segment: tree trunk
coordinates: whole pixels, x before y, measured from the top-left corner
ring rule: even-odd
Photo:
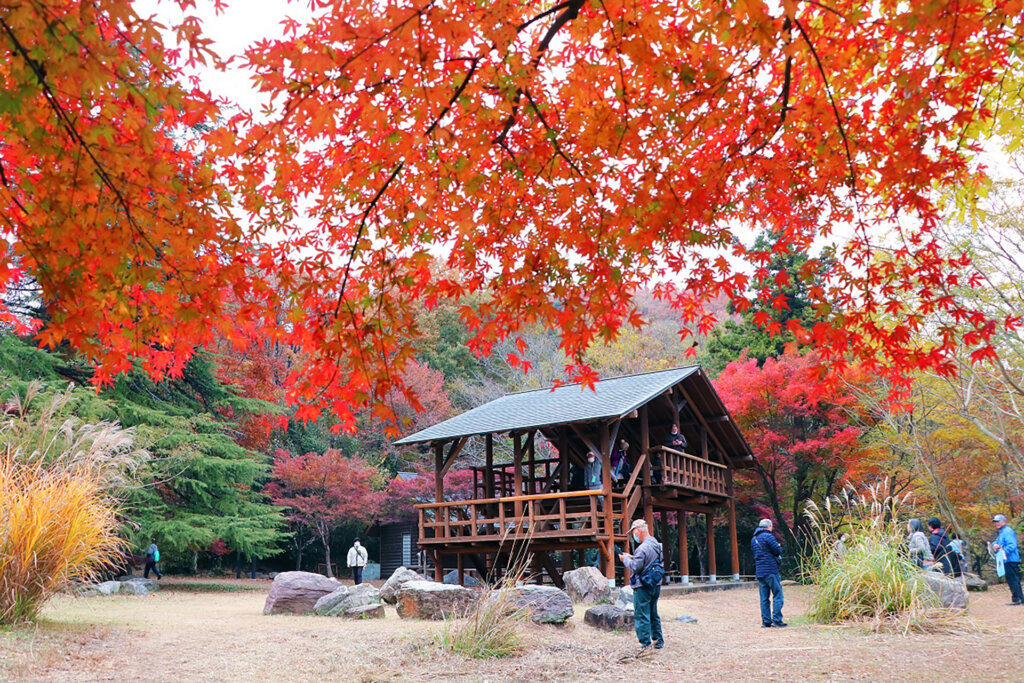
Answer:
[[[198,551],[194,550],[190,552],[192,553],[191,562],[191,574],[195,576],[198,572]]]
[[[334,577],[331,561],[331,549],[329,541],[325,540],[324,542],[325,552],[326,570],[326,574],[329,579]]]
[[[297,548],[296,561],[295,571],[301,571],[301,564],[304,546],[305,545],[299,545]]]

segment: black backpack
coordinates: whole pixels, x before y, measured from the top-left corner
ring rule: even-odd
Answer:
[[[662,584],[665,574],[661,550],[659,550],[656,559],[645,568],[643,569],[638,578],[641,585],[650,587],[659,586]]]

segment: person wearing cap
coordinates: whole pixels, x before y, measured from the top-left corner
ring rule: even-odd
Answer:
[[[755,561],[755,572],[759,585],[762,628],[788,626],[783,620],[782,611],[784,600],[782,589],[779,562],[782,552],[781,546],[772,532],[773,524],[770,519],[761,519],[751,541],[751,546]]]
[[[354,585],[359,585],[362,581],[362,572],[368,561],[368,553],[365,547],[361,546],[359,539],[356,538],[352,547],[348,552],[347,559],[347,566],[352,569]]]
[[[643,651],[653,645],[656,650],[665,647],[662,627],[657,605],[660,597],[660,582],[649,586],[642,578],[654,564],[660,564],[663,572],[663,555],[662,544],[650,533],[645,519],[636,519],[630,527],[630,537],[637,545],[633,554],[623,553],[619,555],[620,561],[631,571],[630,584],[633,589],[634,621],[636,635]]]
[[[997,513],[992,520],[998,531],[997,537],[991,548],[997,552],[1001,549],[1006,557],[1004,564],[1006,581],[1011,593],[1012,599],[1011,605],[1024,605],[1024,595],[1022,595],[1020,580],[1020,559],[1016,534],[1008,524],[1005,516]]]

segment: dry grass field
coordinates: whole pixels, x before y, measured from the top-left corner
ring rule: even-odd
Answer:
[[[242,582],[231,592],[190,584],[142,597],[56,598],[46,606],[39,624],[0,631],[0,679],[16,681],[317,681],[528,681],[532,683],[575,681],[1022,681],[1024,674],[1006,649],[1024,637],[1024,609],[1005,606],[1009,596],[1004,587],[972,596],[971,618],[980,628],[957,635],[871,635],[857,629],[814,626],[800,618],[809,596],[806,588],[792,586],[786,592],[788,629],[760,629],[756,590],[698,594],[662,599],[661,610],[665,624],[666,649],[647,660],[618,661],[637,647],[632,633],[608,634],[584,625],[580,608],[568,627],[531,627],[527,650],[519,657],[484,662],[443,654],[431,643],[439,623],[401,621],[390,607],[385,620],[354,622],[314,616],[263,616],[261,612],[269,582]],[[699,619],[694,625],[672,622],[683,613]]]

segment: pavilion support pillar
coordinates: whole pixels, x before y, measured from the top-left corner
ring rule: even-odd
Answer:
[[[568,430],[563,429],[560,435],[558,450],[559,452],[559,477],[560,491],[565,492],[569,491],[569,470],[571,461]]]
[[[563,575],[566,571],[570,571],[574,569],[573,562],[573,555],[572,551],[561,551],[561,567]]]
[[[600,425],[600,442],[602,469],[602,480],[604,529],[607,539],[604,543],[606,548],[606,559],[604,567],[604,573],[610,584],[614,584],[615,572],[613,507],[612,502],[611,463],[610,458],[611,454],[609,425],[605,422]]]
[[[493,435],[489,433],[485,436],[485,470],[484,493],[484,498],[495,498],[493,458]]]
[[[730,542],[732,581],[739,581],[740,577],[738,545],[735,503],[733,484],[732,469],[727,470],[728,502],[728,515]]]
[[[464,560],[462,552],[456,555],[457,561],[457,577],[458,585],[463,586],[465,585]]]
[[[688,564],[689,556],[688,552],[687,521],[687,512],[683,511],[677,511],[678,554],[678,565],[682,584],[689,584],[689,568]]]
[[[443,578],[444,574],[443,569],[442,553],[440,549],[433,551],[435,581],[439,583],[443,583]]]
[[[521,434],[515,433],[513,436],[513,482],[514,496],[523,496],[522,462],[523,454]],[[517,501],[514,504],[514,513],[517,533],[522,531],[524,527],[522,517],[523,511],[521,502]]]
[[[644,518],[648,526],[649,531],[653,533],[654,526],[652,497],[650,493],[651,479],[649,416],[647,404],[639,408],[640,428],[640,452],[644,459],[642,474],[643,493],[642,498],[644,513]]]
[[[709,581],[713,583],[717,582],[717,567],[715,551],[714,526],[714,512],[705,512],[706,521],[707,549],[708,565]]]
[[[444,451],[442,443],[435,443],[434,447],[435,453],[435,503],[442,503],[444,499],[443,468],[444,462]]]

